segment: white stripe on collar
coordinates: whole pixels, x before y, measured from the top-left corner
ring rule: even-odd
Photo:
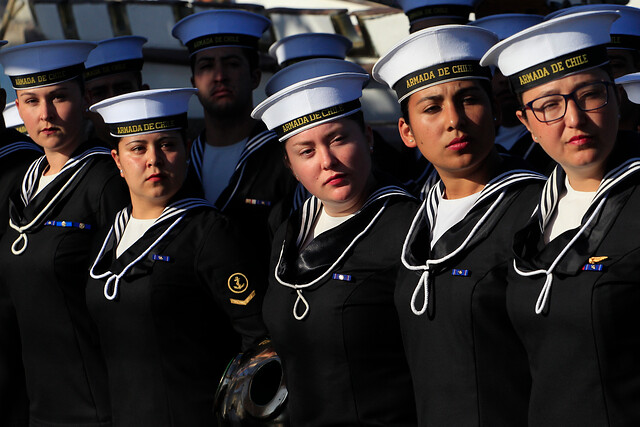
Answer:
[[[90,270],[90,276],[95,279],[102,279],[107,278],[103,291],[104,295],[107,300],[114,300],[117,296],[119,283],[122,277],[136,264],[147,256],[151,250],[167,236],[178,224],[186,215],[189,209],[203,206],[212,207],[206,200],[197,198],[186,198],[175,202],[165,208],[161,214],[154,222],[150,230],[165,222],[177,217],[171,225],[137,257],[131,262],[118,274],[108,271],[98,275],[94,270],[99,262],[104,257],[108,243],[113,235],[115,239],[114,248],[116,248],[123,234],[130,216],[129,207],[125,208],[116,215],[115,221],[103,243],[101,249]],[[109,292],[110,286],[113,281],[113,291]]]
[[[17,151],[26,149],[36,151],[42,154],[42,150],[35,144],[30,142],[24,141],[18,141],[5,146],[0,148],[0,158],[1,158],[14,152]]]
[[[389,200],[387,200],[369,223],[351,242],[328,269],[315,279],[308,283],[302,284],[295,284],[287,283],[279,277],[278,272],[285,246],[285,242],[283,242],[279,258],[274,270],[274,276],[280,285],[294,289],[297,293],[297,297],[293,309],[293,315],[296,320],[303,320],[308,314],[310,307],[303,295],[302,290],[316,284],[329,275],[344,258],[351,248],[368,232],[385,210]],[[321,202],[314,196],[305,202],[303,207],[301,227],[296,243],[298,249],[305,240],[310,231],[315,220],[322,206]],[[379,189],[372,193],[363,206],[354,215],[354,217],[376,201],[396,195],[400,195],[414,198],[405,190],[396,186],[387,186]],[[298,307],[301,302],[304,304],[305,308],[302,314],[298,315]]]
[[[31,222],[26,225],[21,227],[15,224],[11,218],[9,221],[9,226],[18,232],[19,236],[12,244],[11,250],[14,255],[21,255],[26,249],[28,245],[28,238],[26,233],[40,221],[64,192],[75,180],[78,175],[84,168],[88,164],[86,160],[95,155],[110,155],[110,150],[102,147],[94,147],[86,151],[75,157],[70,158],[61,169],[60,173],[64,172],[73,168],[78,168],[67,180],[60,190],[56,193],[46,205],[36,216]],[[21,195],[21,199],[26,207],[31,200],[36,189],[39,177],[39,169],[46,156],[42,156],[31,164],[23,179]],[[60,174],[54,181],[61,179]],[[21,242],[23,246],[17,248]]]
[[[473,205],[470,212],[474,211],[477,206],[500,191],[500,193],[496,199],[475,225],[460,246],[440,259],[427,259],[424,265],[411,265],[407,258],[410,241],[420,223],[426,217],[431,237],[435,225],[439,201],[443,196],[445,188],[441,180],[431,187],[426,198],[417,212],[406,236],[402,251],[401,259],[404,266],[411,271],[423,271],[413,292],[410,305],[412,312],[416,315],[421,315],[427,310],[429,302],[429,276],[431,268],[452,258],[464,250],[467,245],[501,202],[505,196],[509,186],[520,181],[533,179],[544,180],[543,175],[525,170],[510,170],[490,180],[481,191],[479,197]],[[420,289],[425,293],[421,309],[415,308]]]
[[[525,277],[542,274],[546,276],[544,285],[535,304],[535,313],[539,314],[543,312],[547,304],[553,279],[553,271],[564,256],[593,221],[606,202],[611,189],[624,180],[630,175],[640,171],[640,158],[631,158],[607,173],[602,180],[589,207],[588,212],[595,206],[590,216],[550,265],[548,269],[543,269],[526,272],[518,268],[515,258],[513,262],[514,269],[518,275]],[[565,172],[557,165],[544,187],[539,206],[539,222],[542,234],[547,225],[558,203],[560,188],[559,182],[564,185]]]

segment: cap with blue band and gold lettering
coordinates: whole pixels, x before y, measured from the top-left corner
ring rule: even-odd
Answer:
[[[121,95],[98,102],[90,107],[90,111],[100,114],[104,121],[108,125],[111,135],[115,137],[121,137],[165,131],[185,129],[187,125],[187,115],[189,99],[198,90],[193,88],[172,88],[166,89],[144,90]]]
[[[398,2],[408,18],[411,24],[424,20],[436,18],[447,18],[458,19],[464,21],[468,21],[470,13],[474,12],[475,9],[482,0],[398,0]]]
[[[11,47],[0,51],[0,60],[6,75],[10,77],[13,88],[17,90],[42,87],[64,82],[82,75],[84,68],[84,63],[92,49],[96,47],[97,43],[75,40],[48,40],[44,41],[34,42]]]
[[[482,65],[497,65],[504,76],[508,77],[513,90],[518,93],[562,77],[606,64],[608,60],[606,46],[610,40],[609,32],[612,24],[620,15],[616,12],[609,11],[605,12],[586,12],[567,15],[546,21],[515,34],[492,47],[481,60]]]
[[[325,58],[344,59],[352,46],[352,42],[347,37],[333,33],[302,33],[285,37],[272,44],[269,50],[269,54],[276,59],[278,63],[282,68],[307,59],[318,58]]]
[[[610,4],[596,4],[592,5],[584,5],[561,9],[546,16],[544,20],[548,20],[567,15],[572,14],[590,11],[613,11],[620,13],[620,18],[613,23],[610,30],[611,39],[607,47],[611,48],[622,49],[640,50],[640,9],[636,7]]]
[[[498,41],[498,37],[492,32],[482,28],[465,25],[442,25],[421,30],[410,35],[395,46],[374,65],[372,74],[375,79],[395,90],[399,103],[415,92],[433,85],[455,80],[473,78],[491,80],[491,69],[480,66],[479,61],[483,54]]]
[[[190,56],[203,49],[221,47],[241,47],[257,49],[259,40],[272,22],[263,16],[255,13],[239,10],[211,10],[197,13],[187,16],[175,24],[172,30],[172,35],[183,43],[188,49]]]
[[[637,73],[628,74],[619,78],[615,80],[615,83],[622,86],[627,94],[630,101],[636,104],[640,104],[640,72],[635,72]]]
[[[18,131],[23,134],[28,134],[25,126],[23,121],[18,112],[15,102],[8,102],[3,111],[3,117],[6,128],[12,128]]]
[[[263,121],[270,130],[275,130],[281,142],[303,131],[327,122],[333,121],[361,111],[360,99],[363,85],[369,78],[367,73],[341,72],[318,77],[302,81],[285,88],[269,97],[257,106],[252,113],[252,117]]]
[[[95,49],[90,52],[85,64],[84,77],[86,81],[106,76],[123,72],[138,72],[142,70],[143,64],[143,56],[142,47],[147,41],[146,37],[136,36],[121,36],[100,41]]]
[[[499,14],[487,16],[468,23],[471,25],[486,29],[495,33],[501,41],[525,29],[542,22],[544,18],[542,15],[528,14],[509,13],[507,14]]]

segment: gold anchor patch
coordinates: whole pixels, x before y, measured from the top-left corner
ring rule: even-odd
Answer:
[[[228,279],[228,288],[234,293],[238,294],[242,293],[248,289],[248,280],[244,274],[240,273],[233,273]]]

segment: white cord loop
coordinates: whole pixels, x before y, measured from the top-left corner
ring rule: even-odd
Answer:
[[[418,284],[415,288],[412,295],[411,302],[411,308],[414,314],[419,316],[423,314],[427,310],[429,298],[429,270],[425,270],[422,274],[419,280]],[[418,293],[422,287],[424,290],[424,295],[423,304],[420,309],[416,309],[416,301]]]
[[[295,319],[298,320],[302,320],[307,316],[310,307],[309,304],[304,297],[302,293],[302,290],[296,288],[296,292],[298,296],[294,305],[293,310],[293,314]],[[305,308],[304,312],[300,315],[296,314],[299,312],[298,311],[299,304],[302,300],[303,305],[304,304]]]

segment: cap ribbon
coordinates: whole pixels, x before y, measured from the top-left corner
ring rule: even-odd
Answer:
[[[256,49],[258,48],[258,38],[256,37],[244,34],[237,34],[229,33],[225,34],[211,34],[199,37],[185,43],[190,55],[200,50],[213,47],[222,46],[235,46],[246,47]]]
[[[289,134],[303,127],[310,125],[314,123],[328,120],[332,118],[336,118],[361,109],[361,105],[359,99],[358,99],[312,112],[288,121],[274,129],[280,140]]]
[[[464,78],[478,78],[491,79],[491,72],[489,68],[480,66],[478,60],[462,60],[443,63],[432,66],[415,71],[405,76],[393,85],[393,88],[396,92],[400,103],[405,97],[423,87],[429,86],[443,81]]]
[[[37,73],[15,76],[10,76],[13,88],[17,90],[35,87],[50,85],[66,81],[76,77],[82,74],[84,70],[84,65],[83,63],[66,67]]]
[[[449,16],[468,18],[469,14],[473,11],[472,7],[464,5],[439,5],[435,6],[429,6],[421,7],[405,12],[411,23],[423,19],[432,17]]]
[[[566,75],[605,64],[608,60],[605,45],[598,45],[564,55],[523,70],[509,77],[509,80],[515,92],[523,92],[533,87],[538,86]]]
[[[187,113],[183,113],[178,115],[150,118],[109,124],[109,129],[112,136],[121,137],[130,135],[155,132],[185,128],[187,127]]]
[[[132,59],[114,62],[91,67],[85,70],[84,75],[85,80],[89,80],[113,74],[131,71],[136,72],[141,70],[143,65],[143,58],[135,58]]]

